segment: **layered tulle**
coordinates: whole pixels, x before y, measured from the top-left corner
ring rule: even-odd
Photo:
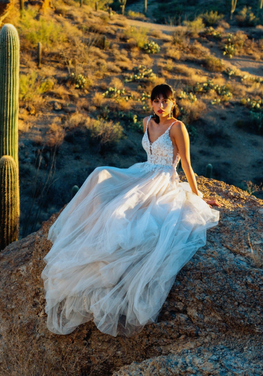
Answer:
[[[49,238],[54,244],[45,258],[47,264],[42,274],[46,293],[46,312],[48,316],[47,324],[52,333],[67,334],[71,332],[79,325],[92,319],[100,331],[115,336],[119,333],[129,336],[141,330],[145,324],[155,321],[175,279],[176,275],[183,266],[206,241],[206,230],[217,224],[219,216],[217,211],[212,209],[199,197],[192,193],[187,183],[180,183],[172,167],[166,171],[157,168],[149,169],[148,162],[136,164],[126,170],[112,167],[99,167],[88,177],[79,191],[63,211],[50,229]]]

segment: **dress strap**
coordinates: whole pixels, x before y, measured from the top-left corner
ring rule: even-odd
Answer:
[[[152,117],[152,115],[150,115],[147,121],[146,126],[146,130],[147,132],[149,122]]]
[[[169,127],[167,130],[168,132],[170,130],[172,126],[177,122],[175,120]]]

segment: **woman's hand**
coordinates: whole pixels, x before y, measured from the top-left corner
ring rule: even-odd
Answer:
[[[215,206],[220,207],[223,205],[219,203],[217,199],[213,199],[207,198],[209,199],[204,199],[204,200],[210,207]]]

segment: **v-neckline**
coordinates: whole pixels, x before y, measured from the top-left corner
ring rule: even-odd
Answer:
[[[147,130],[146,131],[148,140],[150,144],[151,145],[152,145],[156,142],[159,140],[157,139],[159,139],[169,130],[170,126],[166,129],[166,131],[159,136],[155,141],[151,142],[149,136],[148,126],[147,125]]]

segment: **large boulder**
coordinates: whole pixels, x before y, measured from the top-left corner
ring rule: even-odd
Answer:
[[[212,375],[260,375],[263,364],[262,334],[263,330],[263,269],[263,201],[258,199],[235,187],[210,179],[198,178],[199,189],[207,196],[212,195],[220,200],[223,205],[220,209],[221,217],[219,225],[208,232],[207,245],[198,251],[192,259],[180,272],[158,318],[158,322],[147,326],[136,336],[129,338],[119,336],[115,338],[99,332],[92,322],[82,325],[69,335],[61,336],[50,333],[46,327],[45,303],[43,285],[40,275],[44,267],[43,258],[52,246],[47,239],[48,230],[58,215],[53,215],[38,231],[19,241],[13,243],[3,250],[0,255],[1,278],[0,283],[0,335],[0,375],[6,375],[88,375]]]

